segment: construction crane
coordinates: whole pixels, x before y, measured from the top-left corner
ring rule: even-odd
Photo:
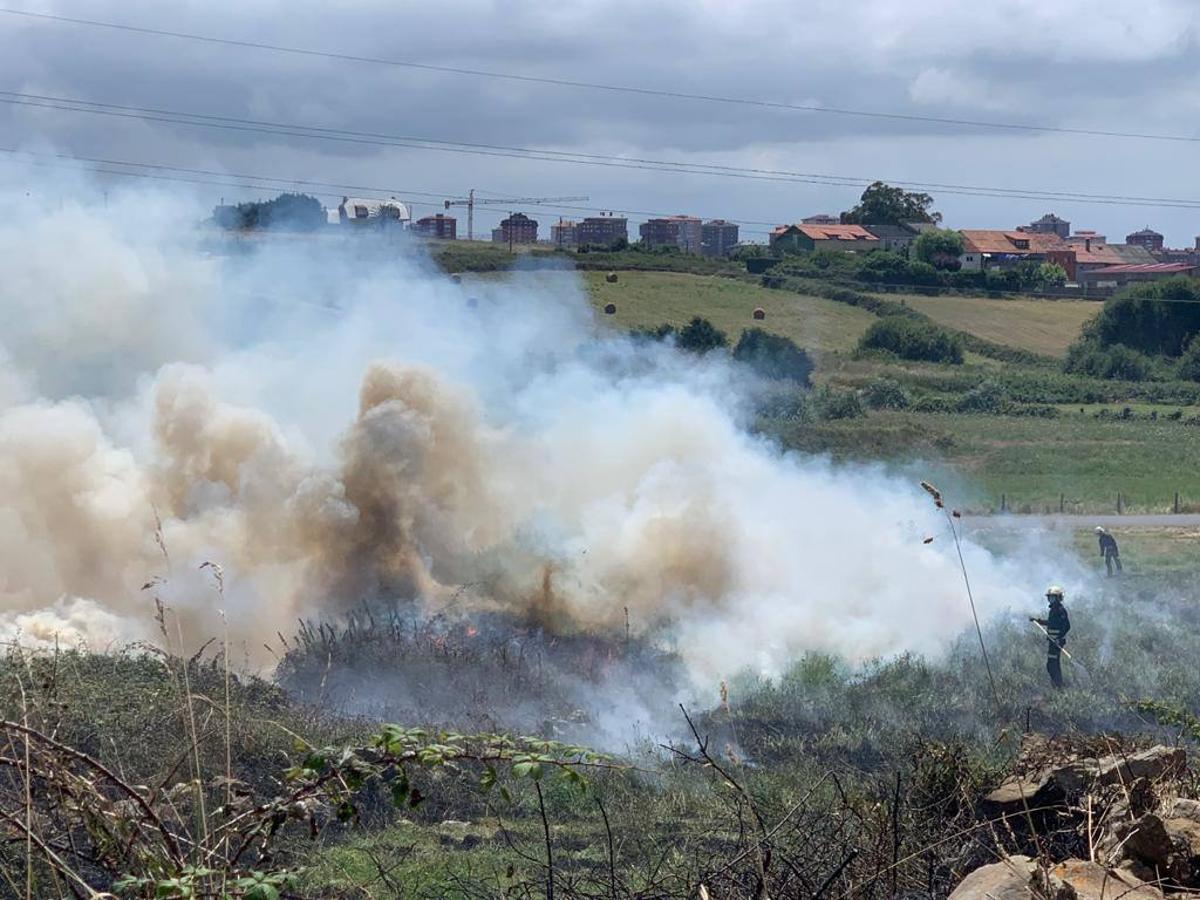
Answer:
[[[485,199],[475,199],[475,189],[470,189],[466,199],[444,200],[444,208],[448,210],[453,206],[466,206],[468,214],[467,231],[467,240],[473,240],[473,213],[476,205],[504,205],[508,206],[533,205],[553,202],[586,201],[591,198],[584,196],[536,197]]]

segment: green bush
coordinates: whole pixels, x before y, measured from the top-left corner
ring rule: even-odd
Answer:
[[[1200,289],[1191,278],[1176,278],[1157,283],[1138,285],[1107,301],[1101,311],[1087,327],[1081,343],[1093,341],[1104,347],[1122,345],[1146,354],[1161,354],[1174,357],[1180,356],[1193,336],[1200,332]]]
[[[866,414],[857,392],[852,390],[843,390],[827,386],[823,386],[814,393],[813,400],[817,417],[823,420],[837,420],[861,418]]]
[[[857,276],[860,280],[872,283],[891,284],[908,283],[910,268],[909,260],[897,253],[886,251],[876,251],[868,254],[864,257],[858,267]]]
[[[678,331],[673,325],[665,323],[654,328],[646,327],[631,329],[629,333],[631,338],[638,342],[651,341],[656,341],[660,342],[677,336]]]
[[[938,269],[956,270],[960,264],[959,259],[963,252],[964,245],[962,235],[957,231],[945,229],[937,229],[922,232],[913,243],[913,254],[915,258]]]
[[[1105,347],[1093,342],[1078,342],[1069,348],[1064,368],[1067,373],[1089,375],[1097,378],[1142,381],[1152,377],[1152,361],[1144,354],[1119,344]]]
[[[944,413],[956,411],[956,399],[947,396],[936,394],[923,394],[913,400],[910,409],[915,412],[926,413]]]
[[[809,396],[806,391],[792,387],[781,386],[763,392],[758,395],[756,412],[760,417],[785,422],[806,422],[812,420],[814,412],[809,401]]]
[[[728,346],[728,339],[725,333],[718,329],[707,320],[701,317],[695,317],[679,331],[676,344],[679,349],[694,353],[701,354]]]
[[[1200,382],[1200,341],[1194,336],[1189,341],[1180,358],[1176,368],[1177,377],[1190,381]]]
[[[789,381],[805,386],[809,386],[813,363],[808,354],[787,337],[769,333],[758,327],[744,330],[733,352],[733,358],[744,363],[764,378]]]
[[[903,409],[909,406],[910,400],[903,387],[897,382],[891,379],[883,377],[877,377],[870,380],[862,390],[862,399],[870,409]]]
[[[939,326],[927,321],[896,315],[883,318],[871,325],[859,341],[859,348],[865,350],[884,350],[904,359],[961,364],[963,360],[961,341]]]
[[[988,413],[996,414],[1003,411],[1007,403],[1007,399],[1004,388],[997,381],[989,379],[983,382],[963,395],[957,405],[959,412]]]

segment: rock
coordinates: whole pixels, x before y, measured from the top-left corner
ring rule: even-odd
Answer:
[[[1018,855],[1009,857],[1000,862],[982,867],[970,873],[949,896],[949,900],[1030,900],[1034,898],[1045,898],[1049,900],[1075,900],[1075,893],[1060,880],[1051,875],[1047,885],[1037,863],[1029,857]]]
[[[605,279],[607,283],[616,283],[618,280],[618,276],[616,272],[610,272],[606,274]]]
[[[1094,764],[1097,781],[1101,784],[1112,784],[1117,783],[1128,784],[1139,778],[1145,778],[1151,781],[1180,774],[1186,766],[1186,752],[1181,748],[1172,748],[1160,745],[1133,754],[1115,755],[1102,758]]]
[[[1200,823],[1200,801],[1192,799],[1179,798],[1175,800],[1168,814],[1168,818],[1175,819],[1188,819]]]
[[[1200,869],[1200,821],[1190,818],[1167,818],[1163,823],[1167,831],[1171,836],[1178,851],[1188,853]]]
[[[1116,822],[1104,832],[1097,844],[1097,853],[1112,863],[1129,862],[1152,868],[1166,868],[1174,849],[1171,836],[1160,818],[1152,813],[1148,813],[1135,820],[1122,820]]]
[[[1097,853],[1110,864],[1122,864],[1135,874],[1145,880],[1167,879],[1174,884],[1183,886],[1196,885],[1200,872],[1200,824],[1187,819],[1162,819],[1150,812],[1133,821],[1127,820],[1117,821],[1104,832],[1097,844]]]
[[[1027,806],[1030,808],[1047,805],[1052,799],[1050,795],[1059,793],[1052,781],[1051,772],[1043,772],[1032,776],[1024,777],[1017,776],[1011,777],[983,798],[988,810],[989,816],[1017,814],[1023,812]]]
[[[1153,900],[1165,896],[1158,889],[1144,882],[1129,872],[1118,869],[1110,869],[1096,863],[1073,859],[1055,865],[1050,872],[1051,880],[1057,880],[1069,888],[1078,900]]]
[[[1186,754],[1182,749],[1157,746],[1137,753],[1105,756],[1097,760],[1074,759],[1060,764],[1048,766],[1035,773],[1011,777],[983,799],[991,814],[1011,814],[1023,812],[1026,803],[1031,807],[1048,805],[1078,798],[1086,791],[1102,786],[1123,785],[1130,787],[1133,799],[1132,810],[1135,815],[1153,806],[1152,782],[1181,773],[1186,765]],[[1045,749],[1034,742],[1030,742],[1029,751]]]

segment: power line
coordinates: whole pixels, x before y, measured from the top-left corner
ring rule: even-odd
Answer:
[[[0,91],[0,103],[205,128],[411,149],[647,171],[841,187],[862,187],[880,179],[861,176],[833,175],[600,155],[383,134],[320,126],[309,126],[145,107],[130,106],[10,91]],[[1200,200],[1113,195],[891,180],[895,186],[934,189],[944,193],[981,197],[1128,206],[1144,206],[1191,209],[1200,207]]]
[[[48,22],[114,30],[246,49],[253,49],[301,56],[405,68],[457,75],[660,98],[884,120],[1037,133],[1055,133],[1072,135],[1188,143],[1200,142],[1200,137],[1175,134],[1121,131],[949,117],[854,109],[813,104],[794,104],[756,98],[723,96],[627,85],[622,85],[449,66],[218,37],[193,33],[0,7],[0,13]]]
[[[220,171],[124,160],[63,154],[40,153],[9,147],[0,147],[0,153],[31,158],[30,164],[53,168],[80,169],[100,174],[266,191],[278,191],[283,186],[300,187],[317,196],[340,197],[348,191],[364,192],[382,197],[403,197],[416,196],[441,199],[456,196],[458,192],[435,192],[405,188],[383,187]],[[615,212],[656,217],[670,215],[663,212],[621,209],[617,207],[594,207],[570,205],[545,206],[537,203],[529,203],[546,212]],[[772,222],[730,219],[737,224],[774,226]],[[508,215],[505,210],[479,207],[477,214],[493,213],[500,216]],[[118,170],[116,166],[130,168],[151,169],[152,173]],[[210,177],[185,177],[157,174],[163,172],[181,173],[185,175]],[[766,234],[771,232],[747,229],[747,233]],[[91,166],[68,165],[73,162],[88,162]],[[324,191],[319,188],[333,188],[337,191]],[[234,181],[214,179],[239,179]]]

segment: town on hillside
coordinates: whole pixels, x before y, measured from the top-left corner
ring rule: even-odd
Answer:
[[[560,217],[544,233],[540,221],[520,211],[509,212],[490,232],[490,242],[511,248],[535,246],[563,251],[614,251],[632,247],[651,252],[688,254],[714,258],[745,258],[751,272],[763,273],[784,257],[824,252],[858,255],[882,251],[918,265],[927,263],[944,276],[952,273],[963,286],[986,285],[989,289],[1018,288],[1104,296],[1127,284],[1180,276],[1200,277],[1200,236],[1191,248],[1166,248],[1164,235],[1147,226],[1129,232],[1119,243],[1092,229],[1072,229],[1071,222],[1052,212],[1014,228],[941,228],[941,215],[930,210],[932,198],[876,182],[866,189],[858,206],[839,215],[815,214],[772,228],[765,243],[741,241],[738,222],[680,214],[647,219],[637,226],[638,240],[630,242],[630,219],[610,211],[573,220]],[[306,217],[307,230],[340,228],[373,231],[385,229],[432,240],[475,240],[474,207],[492,202],[476,199],[473,191],[466,200],[446,200],[443,207],[467,206],[468,232],[460,234],[458,218],[444,211],[414,219],[409,204],[399,199],[343,198],[336,208],[326,209],[312,197],[284,194],[272,201],[217,206],[212,217],[215,224],[231,230],[253,230]],[[526,198],[527,203],[588,198]],[[897,279],[905,284],[920,284],[910,273]],[[1036,270],[1040,273],[1034,280],[1016,274]]]

